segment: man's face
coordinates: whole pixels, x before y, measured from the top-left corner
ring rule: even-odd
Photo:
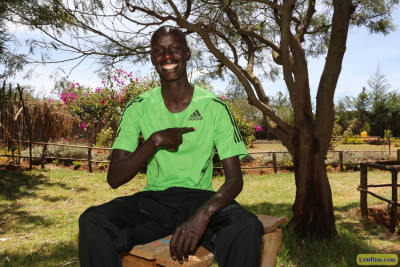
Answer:
[[[162,33],[155,37],[151,45],[151,60],[156,69],[160,76],[161,80],[170,81],[176,81],[182,78],[182,77],[187,78],[186,68],[186,64],[189,59],[191,55],[190,50],[186,46],[183,39],[184,37],[177,32],[173,32],[166,33]]]

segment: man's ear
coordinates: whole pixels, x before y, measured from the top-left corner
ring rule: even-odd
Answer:
[[[191,52],[190,48],[187,48],[187,60],[188,62],[191,58]]]

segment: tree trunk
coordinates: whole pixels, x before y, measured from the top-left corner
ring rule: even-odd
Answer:
[[[318,238],[330,239],[337,234],[335,225],[335,221],[333,209],[332,194],[325,167],[325,155],[321,155],[318,150],[318,143],[316,140],[309,142],[310,138],[302,137],[296,148],[294,159],[296,190],[296,195],[295,202],[292,208],[294,215],[291,222],[296,233],[302,238],[309,237],[313,239]]]

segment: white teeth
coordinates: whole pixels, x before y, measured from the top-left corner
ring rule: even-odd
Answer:
[[[161,66],[165,69],[170,70],[176,67],[178,64],[168,64]]]

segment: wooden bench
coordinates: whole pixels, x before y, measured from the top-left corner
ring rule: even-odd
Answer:
[[[154,266],[177,267],[185,266],[198,267],[206,267],[213,266],[214,262],[214,255],[203,247],[199,247],[194,255],[189,255],[189,260],[184,262],[182,265],[172,259],[170,255],[169,244],[172,235],[143,245],[134,246],[131,251],[121,253],[123,267],[147,267]],[[265,233],[263,237],[263,241],[261,253],[261,267],[271,267],[276,265],[276,257],[281,247],[282,230],[277,227],[287,223],[287,218],[262,215],[257,215],[258,219],[263,223]]]

